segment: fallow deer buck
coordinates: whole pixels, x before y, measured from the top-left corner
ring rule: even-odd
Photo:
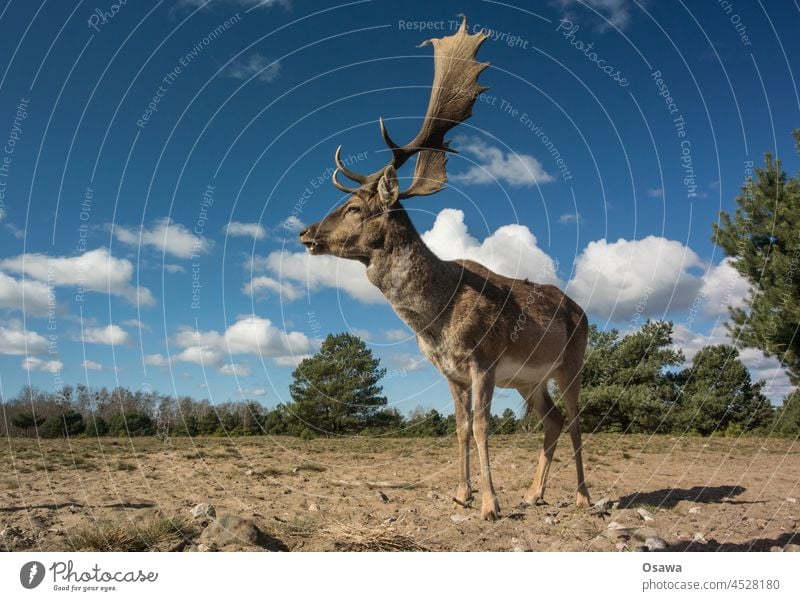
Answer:
[[[584,480],[578,407],[582,368],[588,333],[587,319],[581,307],[556,287],[498,275],[482,265],[468,260],[445,261],[438,258],[424,243],[399,201],[435,193],[445,188],[447,152],[454,152],[443,138],[450,129],[470,117],[475,99],[485,88],[477,83],[477,77],[489,64],[476,62],[476,53],[487,36],[482,33],[468,34],[465,19],[455,34],[426,42],[433,44],[435,71],[430,100],[421,130],[409,144],[399,147],[390,137],[381,118],[381,133],[392,154],[388,166],[367,176],[352,172],[341,162],[339,146],[335,159],[338,167],[331,178],[338,189],[349,195],[345,202],[321,221],[300,232],[300,240],[312,255],[328,254],[365,263],[369,280],[383,292],[399,316],[415,331],[420,349],[447,379],[454,399],[459,453],[459,482],[454,502],[466,506],[472,501],[469,464],[471,423],[480,461],[481,517],[490,521],[499,518],[499,506],[491,477],[488,447],[490,406],[495,386],[517,389],[544,425],[544,444],[532,486],[523,497],[523,505],[542,503],[549,469],[564,419],[548,393],[547,382],[555,377],[564,399],[577,469],[577,506],[589,506],[589,494]],[[418,155],[410,188],[400,191],[396,171],[414,155]],[[360,185],[349,188],[338,181],[339,172]]]

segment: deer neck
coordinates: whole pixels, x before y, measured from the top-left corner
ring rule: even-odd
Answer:
[[[422,331],[431,332],[437,330],[437,324],[446,313],[447,306],[458,283],[458,274],[454,272],[451,263],[439,259],[424,243],[405,212],[401,209],[402,213],[391,217],[382,246],[373,250],[368,264],[367,275],[372,284],[380,289],[398,315],[417,333]]]

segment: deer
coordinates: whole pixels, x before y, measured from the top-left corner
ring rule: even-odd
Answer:
[[[500,507],[492,479],[489,456],[490,410],[495,387],[516,389],[525,401],[526,413],[533,412],[543,425],[544,440],[533,482],[521,500],[521,508],[543,504],[546,484],[557,441],[564,426],[564,418],[548,391],[548,382],[557,381],[567,416],[577,471],[576,506],[588,508],[590,500],[584,476],[578,406],[584,357],[588,338],[588,320],[582,308],[556,286],[503,276],[472,260],[442,261],[426,246],[400,201],[415,197],[431,195],[445,188],[447,155],[455,151],[444,138],[448,131],[470,117],[476,98],[488,88],[478,84],[478,76],[490,63],[476,61],[477,51],[487,36],[483,31],[469,34],[465,16],[455,34],[422,42],[433,46],[435,71],[428,106],[421,128],[411,142],[400,147],[390,136],[383,118],[379,119],[381,135],[392,157],[380,171],[365,175],[351,171],[341,160],[341,145],[336,149],[332,183],[347,196],[340,206],[298,233],[300,242],[311,255],[331,255],[365,264],[367,279],[383,293],[398,316],[415,332],[419,349],[446,378],[454,401],[459,458],[458,481],[453,503],[468,508],[474,499],[470,476],[470,448],[474,436],[480,468],[481,519],[493,521],[500,518]],[[413,156],[417,159],[409,187],[401,191],[397,171]],[[340,173],[358,186],[349,186],[339,182]]]

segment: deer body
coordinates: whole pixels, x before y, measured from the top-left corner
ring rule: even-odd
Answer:
[[[555,378],[563,395],[575,456],[578,479],[577,504],[588,505],[589,499],[583,476],[580,429],[577,411],[583,361],[588,335],[588,324],[583,310],[557,287],[501,276],[474,261],[442,261],[425,245],[399,201],[412,196],[431,194],[441,189],[446,178],[444,132],[468,116],[475,96],[454,103],[452,94],[444,105],[453,115],[448,119],[436,102],[437,94],[446,95],[448,81],[458,93],[465,89],[482,90],[475,81],[485,64],[474,63],[474,55],[485,35],[467,35],[465,22],[457,34],[435,41],[437,70],[425,124],[413,143],[403,148],[393,143],[382,125],[382,132],[394,155],[388,167],[368,177],[348,172],[337,158],[338,171],[362,184],[359,188],[345,188],[333,177],[337,187],[353,195],[319,223],[304,229],[299,238],[312,254],[329,254],[364,262],[369,280],[382,291],[400,318],[415,332],[421,352],[446,376],[454,399],[459,451],[459,482],[454,501],[465,506],[472,500],[469,465],[471,437],[475,437],[481,471],[481,518],[493,520],[499,516],[499,506],[491,477],[488,449],[491,399],[495,386],[517,389],[544,424],[545,438],[533,485],[523,498],[523,504],[534,504],[543,498],[550,463],[564,420],[547,392],[548,380]],[[414,154],[419,154],[413,183],[407,192],[400,192],[395,168]]]

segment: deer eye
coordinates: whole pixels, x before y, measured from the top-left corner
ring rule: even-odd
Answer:
[[[361,208],[357,205],[350,205],[346,210],[346,214],[356,213],[360,213],[361,212]]]

